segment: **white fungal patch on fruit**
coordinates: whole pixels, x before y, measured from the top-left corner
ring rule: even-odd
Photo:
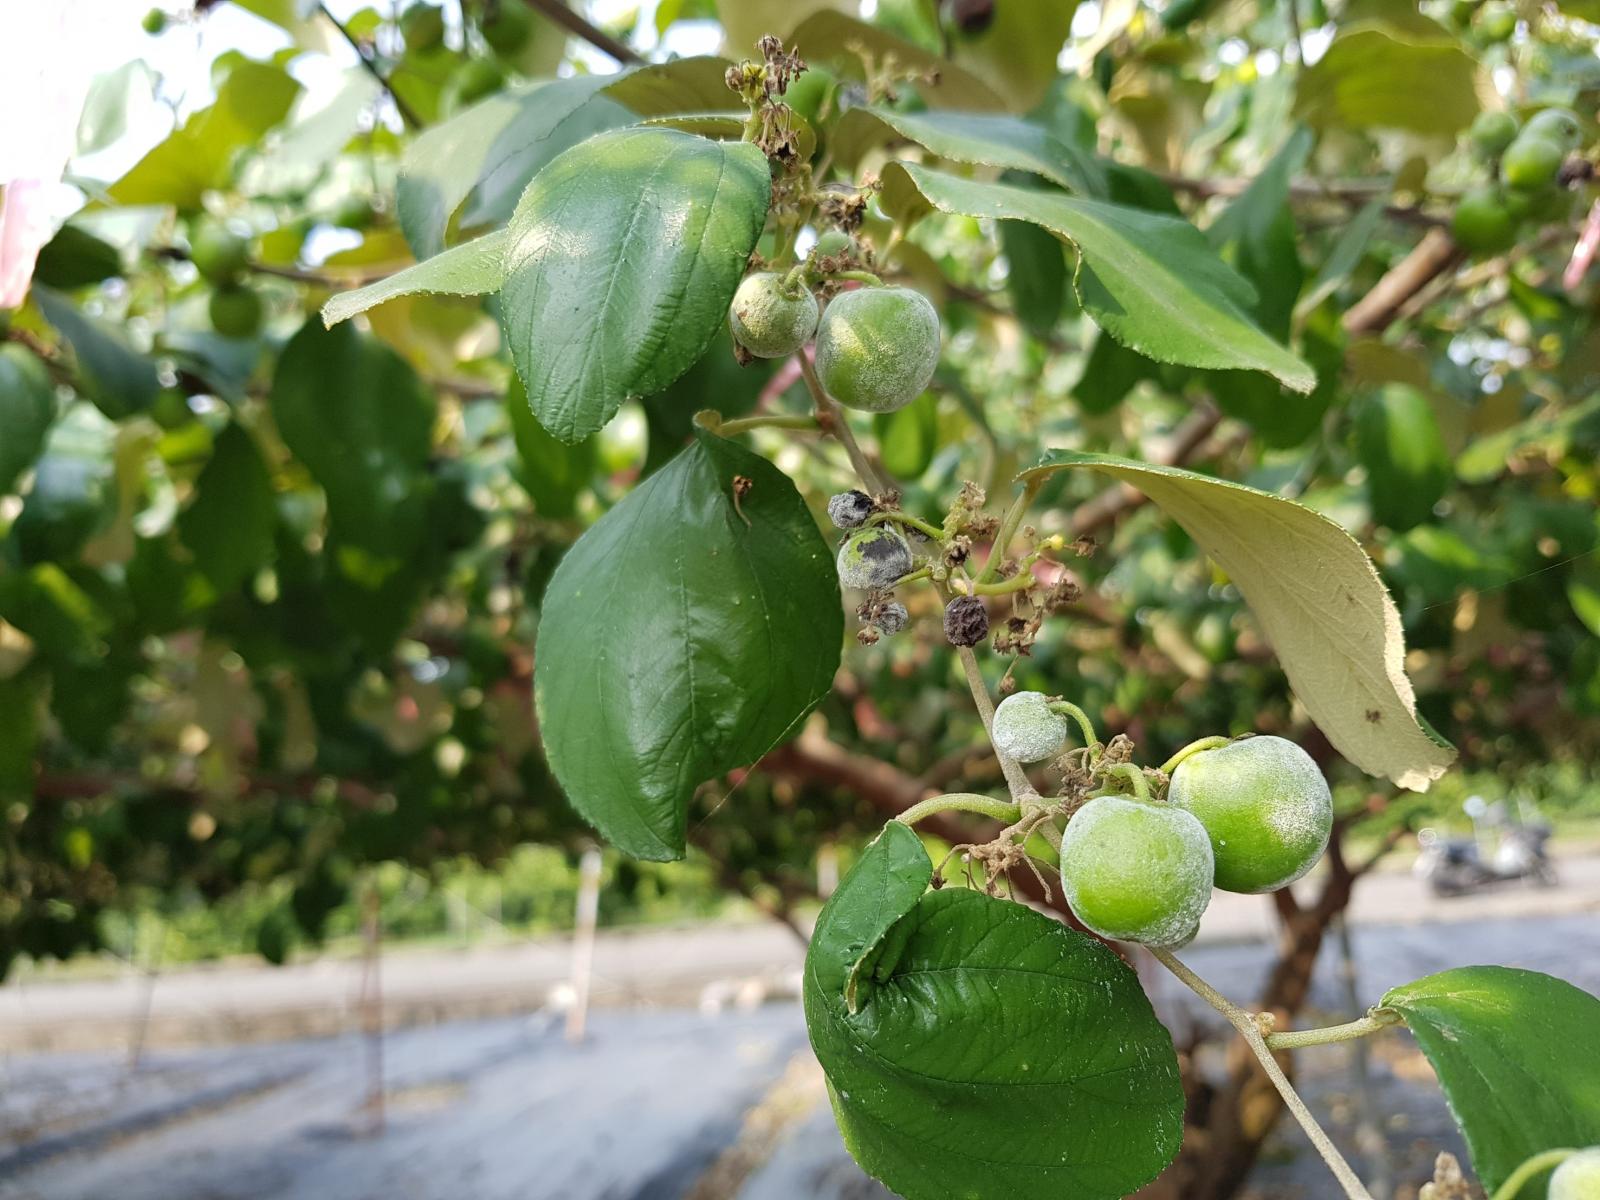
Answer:
[[[816,330],[819,316],[818,304],[810,291],[798,285],[788,292],[784,290],[782,277],[772,271],[748,275],[737,289],[729,310],[730,330],[740,345],[757,357],[768,358],[784,357],[797,351],[808,341]]]
[[[941,343],[939,318],[930,301],[918,292],[898,287],[872,287],[840,294],[828,304],[817,330],[815,364],[819,380],[830,395],[848,407],[874,412],[891,412],[903,407],[920,395],[931,380],[939,360]]]
[[[1563,1161],[1551,1175],[1548,1186],[1548,1200],[1600,1200],[1600,1147],[1591,1147],[1582,1150]]]
[[[1038,692],[1022,691],[1005,698],[996,709],[993,718],[992,739],[1000,752],[1022,763],[1034,763],[1055,757],[1068,737],[1069,727],[1067,718],[1050,710],[1046,696]]]

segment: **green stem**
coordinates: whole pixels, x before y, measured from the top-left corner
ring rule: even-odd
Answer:
[[[1137,798],[1141,800],[1151,800],[1148,782],[1142,770],[1133,764],[1129,763],[1119,763],[1105,769],[1104,773],[1108,776],[1114,775],[1123,777],[1129,781]]]
[[[813,415],[765,414],[724,421],[713,424],[698,422],[711,431],[725,437],[729,437],[761,428],[771,428],[813,431],[819,429],[816,419]]]
[[[969,589],[969,594],[978,595],[1003,595],[1026,590],[1034,585],[1036,581],[1030,571],[1024,570],[1017,575],[1005,580],[994,582],[974,582]]]
[[[1232,739],[1220,736],[1210,736],[1191,742],[1174,753],[1159,769],[1162,773],[1170,775],[1185,759],[1199,752],[1227,745]]]
[[[831,433],[843,446],[858,477],[874,494],[881,495],[888,490],[878,473],[859,446],[840,407],[828,396],[817,377],[813,364],[803,350],[796,355],[802,374],[815,404],[819,423],[825,418]]]
[[[984,795],[972,793],[950,793],[929,798],[915,804],[898,815],[895,819],[908,825],[914,825],[919,821],[933,814],[949,811],[958,811],[972,813],[992,818],[1010,824],[1021,817],[1021,807],[1017,803],[998,800]]]
[[[1034,498],[1042,485],[1039,481],[1029,480],[1004,516],[985,564],[977,579],[980,584],[992,582],[1004,557],[1006,549],[1021,524],[1027,508]]]
[[[883,286],[883,280],[876,274],[862,270],[845,270],[830,273],[827,277],[836,280],[855,281],[871,286],[879,287]]]
[[[868,524],[878,524],[892,522],[918,530],[932,539],[942,543],[944,538],[944,533],[942,529],[905,512],[896,510],[876,513],[869,517]]]
[[[1062,699],[1049,702],[1047,706],[1051,711],[1071,716],[1078,724],[1085,740],[1085,745],[1092,750],[1101,745],[1096,729],[1085,711],[1074,703]]]
[[[1536,1174],[1554,1167],[1579,1151],[1573,1148],[1558,1148],[1548,1150],[1535,1155],[1521,1163],[1493,1194],[1490,1200],[1515,1200],[1524,1185]]]
[[[1220,1013],[1237,1031],[1249,1047],[1288,1107],[1339,1182],[1348,1200],[1373,1200],[1367,1189],[1298,1095],[1269,1048],[1253,1015],[1227,999],[1167,950],[1150,946],[1151,954],[1181,981]]]
[[[1306,1030],[1277,1032],[1265,1035],[1266,1044],[1273,1050],[1293,1049],[1355,1040],[1398,1024],[1403,1019],[1392,1009],[1376,1008],[1360,1019],[1338,1025]]]

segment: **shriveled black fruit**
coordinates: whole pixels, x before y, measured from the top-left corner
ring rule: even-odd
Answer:
[[[853,529],[863,525],[873,512],[874,506],[872,499],[864,492],[855,489],[830,496],[827,508],[830,520],[839,529]]]
[[[984,640],[989,631],[989,620],[986,607],[981,598],[973,596],[956,597],[945,609],[943,622],[947,640],[956,646],[971,647]]]

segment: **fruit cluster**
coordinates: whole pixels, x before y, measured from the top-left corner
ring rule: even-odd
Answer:
[[[1170,776],[1155,772],[1158,791],[1150,795],[1144,772],[1127,765],[1118,769],[1141,781],[1133,795],[1107,791],[1092,796],[1073,812],[1061,840],[1060,877],[1068,902],[1084,925],[1105,937],[1165,947],[1180,945],[1192,938],[1214,889],[1257,894],[1282,888],[1307,873],[1326,849],[1333,823],[1331,792],[1313,760],[1295,743],[1273,736],[1253,736],[1234,740],[1208,739],[1180,758]],[[991,736],[998,751],[1025,764],[1050,760],[1063,752],[1075,707],[1034,692],[1019,692],[1003,700],[994,713]]]
[[[213,286],[209,307],[209,318],[216,332],[226,337],[241,338],[253,336],[259,328],[263,317],[263,305],[260,295],[240,278],[248,266],[249,242],[225,224],[203,218],[191,232],[189,257],[201,277]]]
[[[1521,124],[1507,111],[1483,111],[1465,135],[1473,152],[1487,167],[1492,178],[1463,194],[1452,218],[1452,233],[1459,245],[1476,254],[1495,254],[1510,248],[1525,225],[1541,225],[1569,217],[1574,197],[1569,187],[1587,175],[1587,164],[1579,158],[1576,170],[1565,165],[1582,142],[1582,129],[1577,117],[1567,109],[1551,108],[1538,111]]]

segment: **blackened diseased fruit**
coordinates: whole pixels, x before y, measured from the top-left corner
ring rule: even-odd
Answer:
[[[862,589],[886,589],[912,570],[913,557],[909,544],[899,532],[885,526],[873,526],[859,530],[848,537],[840,548],[837,565],[840,582],[847,587]]]
[[[989,631],[989,620],[986,607],[981,598],[973,596],[961,596],[951,601],[944,611],[944,628],[947,639],[953,645],[967,647],[975,646],[986,637]]]
[[[897,601],[890,601],[882,606],[872,621],[873,626],[883,635],[891,636],[902,631],[909,622],[909,613],[905,606]]]
[[[855,489],[830,496],[827,509],[830,520],[838,529],[854,529],[860,527],[872,514],[874,507],[872,499],[862,491]]]

